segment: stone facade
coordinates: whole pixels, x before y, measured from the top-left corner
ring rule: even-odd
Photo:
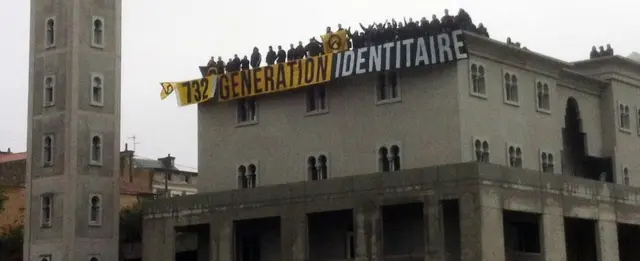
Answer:
[[[120,99],[121,39],[121,0],[86,1],[80,0],[59,1],[41,0],[31,0],[29,98],[26,187],[27,191],[24,253],[25,259],[50,261],[55,260],[79,261],[91,260],[116,260],[118,255],[119,189]]]

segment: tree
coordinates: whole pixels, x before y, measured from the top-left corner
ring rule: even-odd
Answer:
[[[119,259],[124,261],[124,246],[134,243],[138,243],[141,242],[142,236],[142,216],[140,204],[138,204],[132,207],[123,209],[120,212],[119,237]]]
[[[2,188],[0,188],[0,212],[1,214],[4,210],[5,201],[7,200],[7,197],[6,197],[4,192]]]

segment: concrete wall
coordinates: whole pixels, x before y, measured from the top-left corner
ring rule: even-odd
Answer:
[[[7,229],[14,226],[23,224],[25,217],[25,201],[24,188],[18,187],[0,187],[0,191],[2,191],[2,195],[6,198],[4,202],[4,210],[0,210],[0,234],[3,229]]]
[[[392,175],[378,173],[339,178],[324,181],[260,187],[253,189],[213,193],[152,201],[144,206],[143,260],[158,260],[171,251],[173,227],[197,224],[211,224],[211,232],[217,239],[210,244],[217,250],[214,257],[226,260],[232,248],[228,241],[232,239],[233,231],[230,221],[279,215],[283,220],[282,236],[283,260],[304,260],[304,229],[304,213],[352,208],[354,211],[357,257],[384,256],[381,250],[380,206],[410,202],[425,202],[425,221],[432,227],[425,232],[427,239],[426,249],[437,249],[427,255],[441,255],[444,251],[441,219],[439,211],[431,211],[430,206],[442,199],[459,198],[461,256],[462,260],[505,260],[504,239],[499,231],[503,231],[502,210],[510,210],[542,214],[544,260],[561,260],[565,256],[564,217],[573,217],[597,220],[599,231],[597,244],[607,250],[599,252],[601,260],[616,260],[617,252],[617,241],[616,222],[631,224],[640,224],[637,217],[640,212],[640,189],[559,175],[547,174],[529,170],[520,170],[494,165],[467,163],[401,171]]]

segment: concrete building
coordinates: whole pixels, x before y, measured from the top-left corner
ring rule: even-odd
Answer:
[[[334,81],[323,87],[307,88],[235,102],[220,103],[212,102],[199,105],[199,137],[207,137],[199,143],[199,195],[151,202],[144,208],[143,260],[171,260],[176,254],[176,235],[193,232],[197,234],[199,250],[191,254],[202,260],[475,260],[637,260],[639,253],[633,245],[640,237],[640,189],[640,163],[636,160],[640,145],[640,63],[618,55],[575,62],[567,62],[470,33],[465,33],[469,59],[428,68],[410,69],[398,72],[394,95],[381,97],[373,74]],[[313,88],[327,88],[324,96],[316,97]],[[327,106],[308,106],[313,101]]]
[[[121,0],[86,1],[82,0],[55,1],[43,0],[31,0],[30,30],[29,91],[26,193],[27,197],[24,245],[24,255],[27,260],[50,261],[87,261],[116,260],[118,256],[119,188],[120,101],[121,37]]]

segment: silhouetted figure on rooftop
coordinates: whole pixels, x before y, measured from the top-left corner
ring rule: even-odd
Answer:
[[[484,27],[483,23],[479,23],[477,30],[478,34],[482,35],[488,38],[490,37],[488,32],[486,28]]]
[[[592,48],[590,54],[590,59],[593,59],[599,57],[599,54],[597,50],[596,46],[592,46]]]
[[[603,46],[601,46],[600,45],[599,50],[598,54],[599,52],[599,57],[603,57],[606,56],[606,52]]]
[[[454,20],[455,22],[461,29],[469,31],[474,31],[476,28],[472,21],[471,17],[470,16],[464,9],[460,8],[458,13],[455,17]]]
[[[303,45],[302,41],[300,41],[299,40],[298,45],[295,49],[294,53],[295,55],[294,57],[297,59],[302,59],[306,57],[307,57],[307,53],[304,46]]]
[[[454,27],[454,20],[453,16],[449,15],[449,13],[448,9],[445,9],[444,12],[445,14],[441,19],[442,28],[444,32],[450,32]]]
[[[606,53],[608,56],[612,56],[614,55],[614,51],[609,43],[608,45],[607,43]]]
[[[277,63],[282,63],[286,62],[286,53],[282,48],[282,46],[278,46],[277,59]]]
[[[441,23],[440,21],[434,13],[430,22],[430,29],[431,27],[430,35],[434,35],[440,33],[441,31]]]
[[[290,48],[288,50],[286,54],[287,61],[291,61],[296,59],[296,49],[293,44],[290,44]]]
[[[512,45],[513,43],[510,37],[507,37],[506,43],[508,44],[506,45]]]
[[[234,71],[233,68],[233,60],[230,58],[229,57],[227,64],[226,62],[225,70],[228,72],[232,72]]]
[[[224,61],[223,61],[221,56],[219,56],[217,61],[216,64],[216,70],[218,74],[224,74],[225,72],[225,65]]]
[[[267,53],[265,61],[266,60],[267,65],[273,65],[275,62],[276,58],[276,54],[272,47],[273,46],[269,46],[269,51]]]
[[[233,71],[239,71],[241,67],[241,60],[237,54],[234,55],[232,70],[233,68]]]
[[[260,67],[261,59],[262,61],[261,55],[258,48],[256,47],[254,47],[251,56],[251,66],[252,68],[256,68]]]
[[[250,62],[247,56],[245,55],[241,61],[241,68],[242,70],[246,70],[250,69]]]

